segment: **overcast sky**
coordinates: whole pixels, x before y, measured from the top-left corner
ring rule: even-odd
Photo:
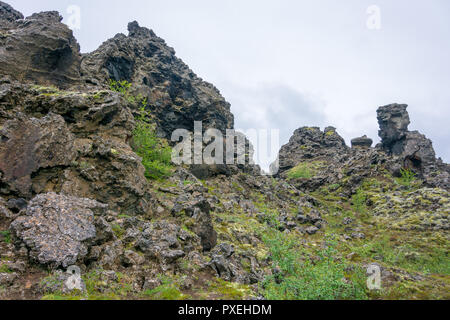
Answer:
[[[77,4],[81,9],[81,29],[74,31],[84,53],[94,50],[104,41],[118,33],[126,33],[127,22],[136,20],[143,26],[153,29],[158,36],[162,37],[199,76],[215,85],[232,105],[237,128],[280,128],[281,144],[286,143],[294,130],[302,126],[334,126],[346,140],[366,134],[378,143],[376,111],[377,107],[391,103],[408,103],[411,120],[410,130],[418,130],[433,140],[437,155],[450,162],[450,131],[448,123],[450,116],[450,1],[446,0],[341,0],[276,0],[127,0],[70,0],[6,0],[26,16],[38,11],[57,10],[68,20],[67,7]],[[380,29],[367,28],[367,21],[377,21],[373,11],[366,11],[374,4],[380,11]]]

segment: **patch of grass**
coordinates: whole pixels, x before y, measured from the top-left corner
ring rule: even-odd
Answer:
[[[364,243],[364,245],[360,247],[355,247],[351,249],[362,257],[369,258],[373,260],[378,260],[392,267],[398,267],[409,271],[413,271],[428,274],[450,275],[450,266],[448,252],[445,248],[438,247],[432,248],[428,247],[420,249],[410,244],[406,244],[396,245],[396,241],[391,241],[390,236],[386,234],[381,237],[369,242]]]
[[[337,258],[336,241],[331,238],[326,239],[326,247],[313,252],[313,255],[317,257],[313,263],[307,252],[299,246],[297,239],[278,232],[272,232],[265,236],[264,240],[269,247],[274,266],[279,268],[280,273],[267,277],[263,284],[264,294],[267,299],[272,300],[325,300],[348,299],[367,299],[367,295],[365,289],[365,282],[362,270],[355,272],[349,273],[350,267],[349,263],[343,258]]]
[[[220,295],[220,299],[225,300],[242,300],[248,297],[252,293],[248,286],[237,283],[228,282],[221,279],[216,279],[209,283],[211,291]]]
[[[5,264],[0,264],[0,273],[12,273],[12,270]]]
[[[151,290],[147,290],[142,293],[145,297],[154,300],[185,300],[190,299],[190,296],[182,293],[179,289],[175,281],[168,278],[164,278],[161,285],[156,288]]]
[[[367,197],[363,190],[361,188],[359,189],[358,189],[355,195],[353,195],[352,199],[353,207],[356,212],[361,213],[361,214],[366,212],[367,208],[366,201],[367,203]]]
[[[287,174],[288,179],[310,179],[314,177],[320,169],[324,166],[323,162],[319,161],[314,161],[312,162],[304,162],[300,163],[295,167],[289,170]]]
[[[44,296],[41,300],[118,300],[126,298],[132,291],[131,283],[122,273],[116,273],[117,277],[117,281],[106,283],[102,277],[102,270],[94,270],[81,276],[86,286],[86,291],[82,292],[75,290],[69,294],[64,294],[61,292],[53,292]],[[54,281],[51,276],[45,281]]]
[[[123,237],[125,233],[125,230],[118,224],[112,224],[111,227],[113,231],[117,238],[119,238],[119,239]]]
[[[4,242],[10,244],[11,242],[11,234],[9,230],[3,230],[5,231],[0,231],[0,235],[3,239]]]

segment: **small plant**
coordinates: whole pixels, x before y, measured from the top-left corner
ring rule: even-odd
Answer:
[[[183,294],[177,287],[176,283],[170,279],[166,278],[167,279],[162,279],[162,284],[154,289],[143,291],[143,295],[153,300],[185,300],[190,298],[190,296]]]
[[[130,95],[130,93],[129,92],[132,84],[125,80],[121,81],[116,81],[111,79],[109,83],[110,90],[113,91],[118,92],[122,94],[126,97]]]
[[[139,103],[142,105],[146,106],[147,104],[147,99],[142,97],[142,95],[135,96],[130,93],[132,85],[131,83],[125,80],[121,81],[117,81],[110,79],[109,86],[111,91],[113,91],[121,93],[128,102],[132,104]]]
[[[142,163],[145,168],[145,176],[150,179],[158,180],[169,177],[172,172],[171,158],[172,154],[172,150],[168,144],[164,140],[157,137],[154,126],[148,122],[150,115],[146,109],[148,106],[148,100],[140,95],[136,97],[131,94],[130,92],[132,84],[125,80],[121,81],[117,81],[110,79],[110,90],[121,93],[127,100],[129,102],[134,104],[139,103],[139,111],[140,115],[136,117],[137,123],[133,135],[133,149],[142,159]],[[111,151],[114,155],[114,150]]]
[[[408,188],[411,188],[412,184],[414,181],[416,177],[416,175],[412,170],[403,168],[400,170],[401,176],[397,181],[399,184]]]
[[[305,179],[309,179],[313,177],[314,173],[310,166],[306,163],[301,163],[294,168],[289,171],[288,174],[288,178],[291,179],[298,179],[302,178]]]
[[[263,284],[264,294],[267,299],[272,300],[324,300],[347,299],[367,299],[365,288],[364,278],[362,270],[357,270],[351,274],[347,272],[350,266],[346,259],[342,258],[336,258],[337,252],[337,241],[330,237],[328,237],[323,248],[313,252],[313,256],[317,257],[313,263],[310,257],[310,253],[306,252],[303,248],[299,247],[296,239],[275,231],[267,234],[264,238],[265,243],[269,246],[273,264],[279,271],[273,275],[266,278]]]

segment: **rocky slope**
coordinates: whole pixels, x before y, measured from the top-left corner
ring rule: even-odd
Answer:
[[[419,133],[408,131],[409,119],[405,105],[389,105],[378,109],[381,144],[373,148],[368,137],[355,138],[350,149],[334,128],[299,128],[279,155],[279,174],[274,178],[259,175],[258,168],[250,165],[212,166],[175,166],[164,162],[163,155],[172,131],[181,128],[193,131],[194,121],[203,121],[206,128],[233,129],[233,118],[229,105],[216,88],[200,79],[176,56],[173,49],[151,31],[133,22],[128,25],[129,36],[120,34],[102,44],[96,51],[82,56],[75,38],[56,12],[39,13],[26,18],[7,4],[0,3],[0,299],[413,299],[417,298],[448,299],[450,290],[449,237],[449,166],[436,158],[431,142]],[[382,289],[370,290],[366,287],[367,265],[377,265],[381,271]],[[81,269],[81,286],[75,290],[68,285],[73,265]],[[149,171],[159,166],[169,172],[156,179]],[[247,144],[245,154],[250,157],[252,147]]]

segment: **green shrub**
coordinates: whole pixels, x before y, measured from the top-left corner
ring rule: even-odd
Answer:
[[[145,168],[145,176],[150,179],[161,179],[169,177],[172,172],[172,168],[171,161],[172,151],[166,142],[156,136],[155,130],[153,129],[152,125],[141,120],[139,120],[133,134],[133,146],[134,150],[142,159],[142,163]]]
[[[273,232],[264,239],[269,248],[274,265],[280,269],[280,273],[266,278],[263,284],[264,292],[265,297],[270,300],[326,300],[349,299],[367,299],[367,295],[365,291],[365,282],[362,270],[357,271],[352,274],[348,274],[349,265],[345,259],[340,259],[334,258],[338,251],[334,248],[337,246],[336,240],[328,239],[326,248],[318,250],[315,254],[318,258],[318,261],[312,262],[307,253],[303,249],[298,247],[298,241],[287,236],[279,232]]]

